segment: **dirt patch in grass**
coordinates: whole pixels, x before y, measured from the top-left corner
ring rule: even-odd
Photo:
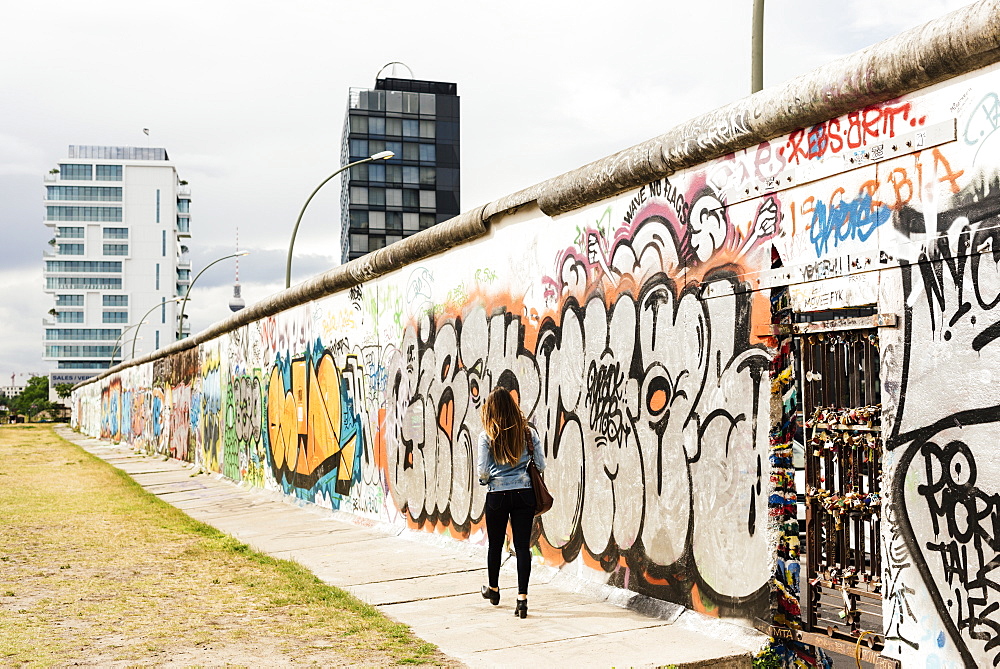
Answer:
[[[43,427],[0,428],[0,665],[195,666],[387,665],[426,664],[456,666],[455,662],[412,634],[408,627],[385,618],[378,610],[322,582],[298,564],[265,556],[153,497],[126,476]]]

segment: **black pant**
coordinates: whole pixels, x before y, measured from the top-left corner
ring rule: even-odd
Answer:
[[[485,513],[488,541],[488,574],[490,587],[495,588],[499,587],[499,573],[501,562],[501,554],[506,534],[507,523],[509,518],[512,531],[514,548],[516,555],[518,579],[518,593],[527,595],[531,566],[530,540],[534,517],[535,502],[534,491],[530,488],[496,492],[489,492],[486,497]]]

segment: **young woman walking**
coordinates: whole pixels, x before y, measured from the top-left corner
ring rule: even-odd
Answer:
[[[485,506],[485,513],[488,541],[488,571],[489,585],[481,587],[482,596],[495,606],[500,603],[499,574],[503,546],[509,520],[517,559],[518,592],[514,615],[523,619],[527,614],[527,596],[531,565],[530,541],[535,509],[535,498],[527,468],[529,460],[533,459],[539,471],[545,470],[545,462],[538,437],[529,426],[516,401],[507,389],[498,387],[491,392],[484,403],[481,413],[484,430],[479,436],[477,464],[480,484],[489,486]]]

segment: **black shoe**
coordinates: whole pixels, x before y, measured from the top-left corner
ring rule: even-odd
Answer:
[[[499,590],[494,590],[484,585],[481,589],[482,598],[490,600],[493,606],[496,606],[499,604],[500,598],[500,594]]]
[[[514,611],[514,616],[522,619],[526,618],[527,612],[527,599],[517,599]]]

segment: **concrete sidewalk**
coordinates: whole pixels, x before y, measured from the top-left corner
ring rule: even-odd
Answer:
[[[431,534],[369,524],[362,518],[295,502],[277,493],[243,487],[215,475],[197,475],[190,465],[161,457],[137,454],[128,448],[84,437],[65,427],[56,427],[56,433],[132,476],[143,488],[196,519],[206,523],[273,557],[297,561],[323,580],[375,606],[391,618],[409,625],[419,637],[437,645],[445,654],[471,667],[520,666],[538,663],[553,667],[612,666],[750,667],[752,654],[764,645],[767,638],[753,630],[725,623],[677,606],[607,586],[586,582],[545,566],[533,566],[528,619],[514,618],[514,559],[508,559],[501,575],[501,605],[494,608],[480,596],[479,587],[486,582],[485,548]]]

